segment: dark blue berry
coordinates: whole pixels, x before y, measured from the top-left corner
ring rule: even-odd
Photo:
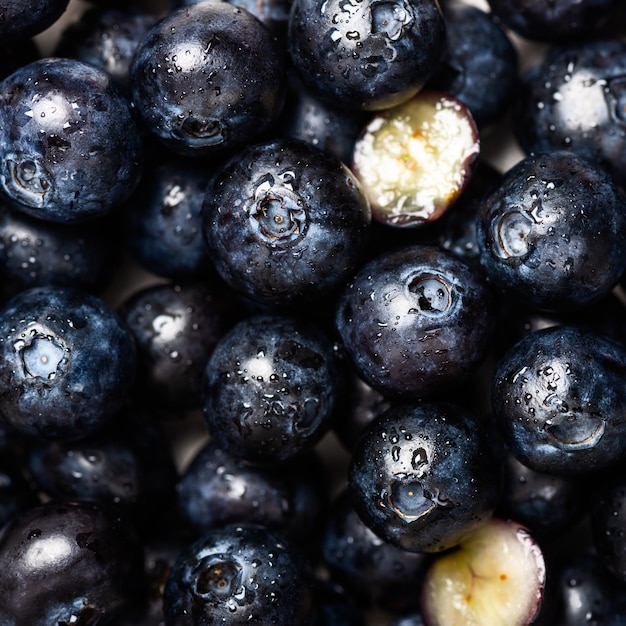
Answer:
[[[136,350],[133,336],[123,321],[110,306],[98,297],[78,289],[54,287],[36,287],[21,292],[8,301],[0,311],[0,413],[9,424],[27,435],[55,439],[78,438],[94,431],[111,419],[127,400],[134,383],[136,366]]]
[[[143,143],[139,128],[129,102],[114,85],[108,73],[91,65],[72,59],[44,58],[22,67],[0,82],[0,187],[6,198],[14,207],[36,217],[53,222],[75,223],[107,215],[130,196],[141,176],[143,161]]]

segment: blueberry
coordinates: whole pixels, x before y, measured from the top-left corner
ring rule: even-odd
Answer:
[[[58,224],[27,215],[6,205],[0,205],[0,265],[3,278],[2,291],[6,299],[25,289],[38,286],[50,286],[79,288],[100,295],[111,285],[122,260],[119,247],[111,244],[116,240],[117,222],[109,217],[76,224]]]
[[[364,265],[345,286],[337,304],[336,327],[347,353],[360,376],[375,389],[388,396],[411,397],[431,396],[469,379],[486,354],[494,318],[494,307],[492,295],[481,273],[472,265],[454,254],[435,246],[404,246],[377,256]]]
[[[288,24],[288,46],[290,58],[303,83],[319,97],[336,106],[356,110],[381,110],[405,102],[418,93],[433,73],[444,51],[445,39],[445,23],[438,3],[434,0],[398,0],[386,1],[370,0],[360,3],[344,3],[337,0],[294,0]]]
[[[626,620],[626,585],[610,572],[597,554],[588,550],[583,550],[565,556],[563,561],[558,564],[556,593],[560,599],[560,609],[558,615],[558,626],[578,626],[589,622],[602,626],[622,626]]]
[[[354,448],[349,467],[349,487],[354,508],[363,522],[385,541],[407,551],[435,553],[450,549],[469,537],[490,519],[500,498],[501,483],[499,463],[490,446],[485,427],[471,412],[457,405],[439,401],[399,404],[388,409],[366,427]]]
[[[292,72],[288,86],[288,90],[285,105],[279,123],[279,128],[281,136],[296,138],[307,142],[334,155],[346,164],[351,162],[355,142],[369,118],[369,113],[349,110],[335,106],[321,99],[308,88],[303,85],[301,80]]]
[[[218,281],[210,282],[189,281],[180,283],[169,282],[145,285],[130,293],[118,306],[117,311],[128,327],[137,349],[137,376],[133,395],[152,399],[147,403],[182,412],[202,407],[201,388],[206,363],[217,343],[240,317],[232,291]]]
[[[239,292],[255,301],[271,305],[310,304],[335,292],[363,259],[371,218],[368,201],[354,175],[338,158],[303,141],[292,139],[279,139],[249,146],[230,159],[219,169],[206,192],[203,210],[203,231],[208,250],[216,269],[225,281]]]
[[[507,28],[527,39],[549,43],[554,43],[565,40],[583,39],[590,37],[600,24],[608,19],[611,11],[618,4],[618,0],[561,0],[547,5],[533,0],[488,0],[489,7],[494,16]]]
[[[29,475],[41,493],[58,501],[78,500],[91,501],[113,507],[122,515],[131,520],[142,533],[142,539],[153,536],[173,520],[170,512],[175,504],[175,487],[178,477],[169,442],[153,423],[128,410],[118,415],[108,424],[94,433],[72,441],[35,440],[28,447],[25,462]]]
[[[125,246],[132,259],[147,271],[162,277],[180,281],[207,278],[214,270],[203,239],[201,216],[204,193],[214,169],[202,163],[184,161],[181,157],[173,158],[159,150],[153,155],[146,167],[139,185],[120,212],[120,220],[124,235]]]
[[[122,89],[127,93],[129,89],[129,66],[138,44],[147,31],[156,22],[157,17],[152,14],[133,7],[120,8],[103,6],[93,6],[86,9],[77,20],[71,22],[63,29],[53,52],[53,56],[72,58],[88,63],[108,72]]]
[[[143,143],[139,128],[129,102],[116,88],[108,72],[74,59],[44,58],[22,67],[0,82],[0,187],[8,202],[18,209],[45,220],[64,223],[77,223],[109,214],[132,193],[141,176],[143,161]]]
[[[532,308],[554,311],[569,311],[589,305],[605,297],[616,284],[626,268],[626,201],[623,193],[606,171],[595,163],[572,152],[556,151],[525,157],[505,173],[500,184],[487,195],[481,204],[476,233],[480,251],[480,262],[491,284],[498,290]]]
[[[571,326],[559,325],[531,333],[512,346],[500,361],[493,376],[492,395],[493,410],[507,446],[523,464],[539,472],[567,475],[581,475],[610,466],[624,457],[626,426],[623,411],[625,389],[622,381],[626,371],[626,349],[623,345],[593,331]]]
[[[131,332],[114,310],[97,296],[74,288],[36,287],[21,292],[8,301],[0,311],[0,413],[9,424],[27,435],[55,439],[77,438],[94,431],[113,417],[126,401],[134,383],[136,364],[136,348]]]
[[[515,104],[513,127],[518,143],[527,154],[558,150],[569,150],[588,158],[607,169],[622,186],[626,181],[625,115],[626,83],[623,78],[626,71],[626,42],[617,39],[596,38],[550,47],[546,55],[524,72],[519,95]]]
[[[108,510],[94,503],[80,502],[59,503],[52,501],[30,508],[10,521],[0,539],[0,623],[7,626],[50,626],[50,624],[111,623],[143,592],[143,549],[132,529]]]
[[[308,625],[312,614],[312,579],[308,563],[282,534],[257,525],[231,525],[210,531],[184,548],[170,571],[166,584],[164,598],[165,622],[167,626],[210,626],[227,623],[231,626],[254,624],[271,624],[278,626]]]
[[[341,370],[333,344],[327,334],[317,328],[306,318],[275,314],[256,314],[242,320],[221,338],[206,364],[203,386],[203,414],[208,431],[216,442],[231,453],[254,463],[273,465],[295,458],[318,443],[331,427],[337,397],[341,390]]]
[[[248,463],[219,446],[215,441],[210,441],[198,450],[184,470],[177,484],[177,504],[180,517],[197,536],[210,529],[232,523],[256,523],[278,530],[304,547],[319,533],[327,502],[326,483],[324,479],[326,471],[318,456],[312,453],[278,468],[259,467]]]
[[[526,526],[535,537],[547,543],[574,528],[589,511],[588,500],[586,490],[592,487],[585,477],[566,476],[536,471],[524,465],[512,453],[507,453],[504,460],[504,483],[501,501],[495,513],[501,517],[513,519]]]
[[[177,154],[201,156],[239,147],[268,131],[279,115],[283,103],[282,94],[285,78],[284,55],[268,28],[247,10],[238,8],[227,2],[202,2],[170,11],[149,29],[139,43],[129,70],[133,102],[148,130],[168,148]]]
[[[7,43],[19,41],[39,34],[55,23],[67,9],[70,0],[5,0],[0,9],[0,38]]]
[[[350,490],[344,487],[331,501],[322,536],[322,561],[333,577],[352,593],[362,606],[368,610],[377,609],[398,612],[419,608],[419,597],[412,591],[421,584],[430,558],[425,554],[405,550],[381,539],[359,516],[352,503]]]
[[[517,94],[518,84],[518,53],[506,31],[492,14],[474,6],[460,3],[444,5],[444,14],[446,26],[446,47],[440,66],[428,83],[429,87],[445,91],[456,97],[468,106],[478,127],[484,128],[502,119]]]

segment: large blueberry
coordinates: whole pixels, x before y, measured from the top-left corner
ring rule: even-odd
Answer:
[[[136,289],[119,305],[118,310],[133,336],[137,350],[137,367],[136,396],[142,399],[142,404],[155,404],[180,412],[201,407],[201,386],[205,365],[216,344],[239,317],[233,296],[229,289],[218,282],[196,282],[179,283],[172,282],[151,284]]]
[[[512,346],[500,361],[494,374],[492,388],[493,410],[506,443],[515,456],[528,467],[540,472],[560,474],[582,474],[610,466],[623,458],[626,444],[626,418],[623,413],[626,397],[626,350],[623,345],[593,331],[571,326],[560,325],[531,333]]]
[[[3,42],[10,43],[37,35],[51,26],[61,17],[68,7],[69,0],[3,0],[0,10],[0,38]]]
[[[143,162],[143,141],[129,102],[116,88],[108,72],[74,59],[45,58],[22,67],[0,82],[0,189],[13,206],[31,215],[54,222],[75,223],[108,214],[131,195],[140,178]]]
[[[151,28],[140,41],[130,66],[130,79],[133,102],[150,132],[176,153],[199,156],[242,145],[268,130],[281,111],[285,74],[282,50],[268,28],[252,14],[227,2],[201,2],[171,11]]]
[[[459,406],[443,402],[416,402],[390,408],[368,425],[354,447],[349,469],[349,487],[353,504],[359,516],[379,537],[404,550],[434,553],[454,547],[482,526],[491,516],[500,497],[501,480],[499,465],[489,443],[484,425],[470,413]]]
[[[520,145],[528,154],[556,150],[570,150],[588,158],[608,169],[622,185],[626,182],[626,56],[626,42],[617,39],[595,38],[551,47],[543,58],[524,73],[513,119],[515,134]]]
[[[0,312],[0,412],[5,420],[18,430],[29,435],[50,438],[77,438],[95,430],[109,420],[123,405],[133,385],[136,365],[136,348],[131,332],[116,313],[100,298],[78,289],[54,287],[36,287],[21,292],[8,301]]]
[[[555,151],[526,157],[513,166],[481,204],[476,233],[482,267],[493,286],[515,300],[533,308],[556,311],[570,311],[599,301],[609,293],[626,269],[626,201],[623,194],[607,172],[592,161],[571,152]]]
[[[78,502],[61,503],[53,501],[30,508],[12,519],[4,529],[0,542],[0,623],[4,626],[42,626],[80,624],[115,624],[123,610],[137,600],[144,580],[142,547],[138,537],[128,525],[108,509],[94,503]]]
[[[293,139],[279,139],[252,145],[241,151],[220,168],[206,192],[203,210],[203,231],[210,255],[217,270],[227,283],[253,300],[271,304],[282,304],[306,301],[313,302],[337,289],[361,261],[369,232],[371,217],[368,201],[357,179],[338,158],[306,142]]]
[[[491,14],[477,7],[461,3],[451,3],[443,7],[446,25],[446,46],[441,64],[429,83],[429,87],[445,91],[456,97],[468,106],[479,128],[482,128],[502,118],[517,93],[518,81],[518,53],[506,31]]]
[[[401,247],[373,258],[347,283],[338,301],[336,316],[336,327],[348,354],[361,377],[374,388],[387,395],[410,397],[430,396],[467,380],[483,359],[489,343],[494,317],[493,299],[482,275],[473,265],[450,252],[434,246],[416,245]]]
[[[99,294],[112,283],[121,258],[120,247],[111,244],[116,240],[117,222],[111,217],[75,224],[59,224],[38,219],[0,203],[0,264],[3,280],[1,291],[7,298],[26,288],[51,285],[62,287],[75,287]]]
[[[340,371],[333,344],[325,334],[303,318],[282,315],[258,314],[244,319],[221,338],[206,364],[203,388],[203,413],[210,435],[223,447],[234,455],[262,464],[276,464],[294,458],[317,443],[329,429],[340,388]]]
[[[321,0],[294,0],[288,24],[288,45],[291,61],[305,85],[321,98],[337,106],[357,110],[381,110],[404,102],[416,95],[436,69],[445,47],[445,24],[438,2],[434,0],[367,0],[363,1]]]
[[[166,584],[164,598],[165,623],[169,626],[217,626],[223,624],[234,626],[270,624],[274,626],[307,626],[312,614],[312,585],[308,564],[282,534],[257,525],[230,525],[209,531],[183,549],[169,573]]]

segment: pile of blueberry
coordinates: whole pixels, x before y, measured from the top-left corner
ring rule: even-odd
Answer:
[[[621,0],[88,0],[3,0],[0,11],[0,626],[620,626],[626,619],[626,11]],[[519,151],[513,164],[500,158],[503,137]]]

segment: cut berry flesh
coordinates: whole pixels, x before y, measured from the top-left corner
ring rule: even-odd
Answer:
[[[423,615],[427,626],[452,626],[460,624],[467,626],[524,626],[533,622],[541,606],[546,579],[545,561],[541,549],[525,527],[515,522],[492,517],[489,522],[462,543],[453,551],[437,557],[427,572],[423,590]]]

